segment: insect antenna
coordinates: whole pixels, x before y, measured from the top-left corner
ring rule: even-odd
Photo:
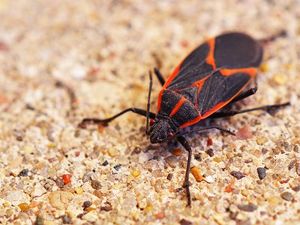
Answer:
[[[146,120],[146,133],[148,136],[149,132],[149,118],[150,112],[149,114],[150,110],[150,102],[151,98],[152,86],[153,81],[152,77],[152,73],[153,72],[149,71],[149,87],[148,96],[147,105]]]

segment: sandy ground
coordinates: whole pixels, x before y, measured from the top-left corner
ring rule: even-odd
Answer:
[[[300,2],[296,0],[262,1],[258,0],[190,1],[85,1],[0,0],[0,224],[160,224],[236,224],[240,225],[261,224],[300,224],[300,142],[299,109]],[[187,53],[207,38],[231,30],[246,32],[257,38],[264,38],[284,29],[288,34],[265,47],[265,58],[258,77],[258,93],[239,104],[241,108],[291,101],[292,106],[280,111],[274,116],[264,112],[255,112],[217,121],[221,125],[235,131],[238,135],[234,137],[216,131],[188,136],[194,150],[193,166],[202,176],[197,181],[191,175],[192,208],[186,208],[185,194],[181,187],[185,173],[186,153],[174,145],[151,145],[145,133],[145,119],[131,114],[121,118],[105,128],[92,127],[80,130],[77,125],[85,116],[107,117],[129,106],[146,107],[148,80],[147,71],[157,65],[166,77]],[[156,100],[160,85],[155,79],[152,110],[156,112]]]

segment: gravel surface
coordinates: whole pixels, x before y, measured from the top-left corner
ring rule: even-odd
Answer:
[[[259,0],[189,1],[121,1],[71,0],[57,1],[0,0],[0,224],[186,224],[239,225],[262,224],[300,224],[300,196],[300,98],[300,66],[300,2],[296,0],[263,1]],[[232,30],[246,32],[259,39],[285,30],[287,35],[265,46],[265,57],[258,76],[258,92],[238,105],[239,109],[290,101],[292,105],[272,115],[265,112],[254,112],[216,121],[221,125],[236,132],[236,137],[215,131],[187,136],[194,150],[193,168],[191,178],[192,208],[186,208],[186,197],[182,187],[187,156],[180,146],[173,144],[151,145],[145,133],[145,119],[129,114],[105,127],[90,127],[81,130],[77,125],[85,117],[107,117],[131,106],[146,108],[148,85],[148,71],[157,65],[166,77],[186,54],[209,37]],[[151,109],[156,112],[156,98],[161,86],[155,79]]]

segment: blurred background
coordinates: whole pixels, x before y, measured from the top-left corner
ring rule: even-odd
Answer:
[[[299,156],[299,149],[282,156],[277,151],[261,156],[262,149],[293,149],[299,146],[299,105],[300,7],[300,0],[232,0],[210,1],[191,0],[187,1],[165,0],[158,1],[118,0],[33,0],[0,0],[0,193],[0,222],[26,224],[42,221],[48,224],[84,222],[127,224],[142,223],[161,224],[190,223],[213,224],[297,224],[299,206],[299,193],[290,190],[300,181],[294,167],[290,170],[286,167]],[[176,65],[193,49],[208,38],[227,31],[238,31],[245,32],[258,39],[265,38],[283,30],[288,34],[265,47],[265,58],[258,79],[258,93],[246,102],[253,106],[291,101],[293,106],[282,113],[279,119],[267,117],[258,118],[257,114],[230,119],[235,128],[250,130],[251,141],[236,141],[213,132],[217,161],[204,154],[205,163],[198,161],[194,162],[202,171],[204,175],[214,177],[214,184],[193,182],[192,193],[196,200],[191,211],[185,208],[184,194],[175,190],[182,184],[184,170],[185,154],[169,159],[171,153],[163,151],[166,147],[151,147],[144,133],[145,120],[132,115],[122,118],[107,129],[78,130],[77,125],[86,116],[105,117],[131,106],[146,108],[148,71],[157,66],[166,78]],[[238,182],[232,195],[223,192],[224,187],[232,181],[230,169],[244,169],[249,176]],[[257,182],[256,167],[263,166],[268,163],[269,167],[276,165],[267,182],[262,184]],[[207,149],[206,141],[208,136],[204,134],[204,138],[194,137],[193,142],[197,152]],[[155,79],[151,110],[156,112],[156,98],[161,86]],[[258,210],[250,211],[237,209],[236,205],[250,203],[260,206]],[[92,180],[97,180],[102,184],[98,187],[82,178],[92,172]],[[150,165],[147,160],[157,155],[164,157]],[[25,168],[31,172],[30,179],[19,175]],[[72,182],[58,180],[65,174],[71,174]],[[89,212],[81,207],[84,201],[91,201]],[[287,190],[292,195],[283,199],[279,194]],[[166,182],[166,176],[174,172],[174,180]],[[263,136],[267,141],[256,141]],[[108,167],[102,165],[105,161],[109,162]],[[252,163],[244,165],[250,158]],[[141,154],[131,154],[133,150]],[[60,194],[68,197],[61,199]],[[272,126],[277,128],[268,130]]]

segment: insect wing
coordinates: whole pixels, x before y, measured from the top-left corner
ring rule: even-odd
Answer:
[[[177,66],[173,72],[169,77],[166,82],[164,86],[165,89],[176,90],[181,89],[187,87],[191,85],[195,82],[204,78],[213,71],[213,67],[206,62],[207,57],[210,53],[211,49],[207,42],[198,47],[194,50]]]
[[[221,69],[215,72],[210,76],[206,80],[201,88],[198,93],[196,105],[202,118],[203,119],[207,117],[220,109],[229,103],[234,97],[238,96],[249,83],[255,78],[257,69],[255,68],[245,68],[243,69]]]
[[[263,50],[260,44],[248,35],[243,33],[226,33],[209,40],[195,49],[177,66],[164,85],[164,89],[177,90],[183,89],[191,86],[195,86],[195,83],[201,82],[209,76],[214,71],[221,68],[240,68],[257,67],[260,65],[263,55]]]

